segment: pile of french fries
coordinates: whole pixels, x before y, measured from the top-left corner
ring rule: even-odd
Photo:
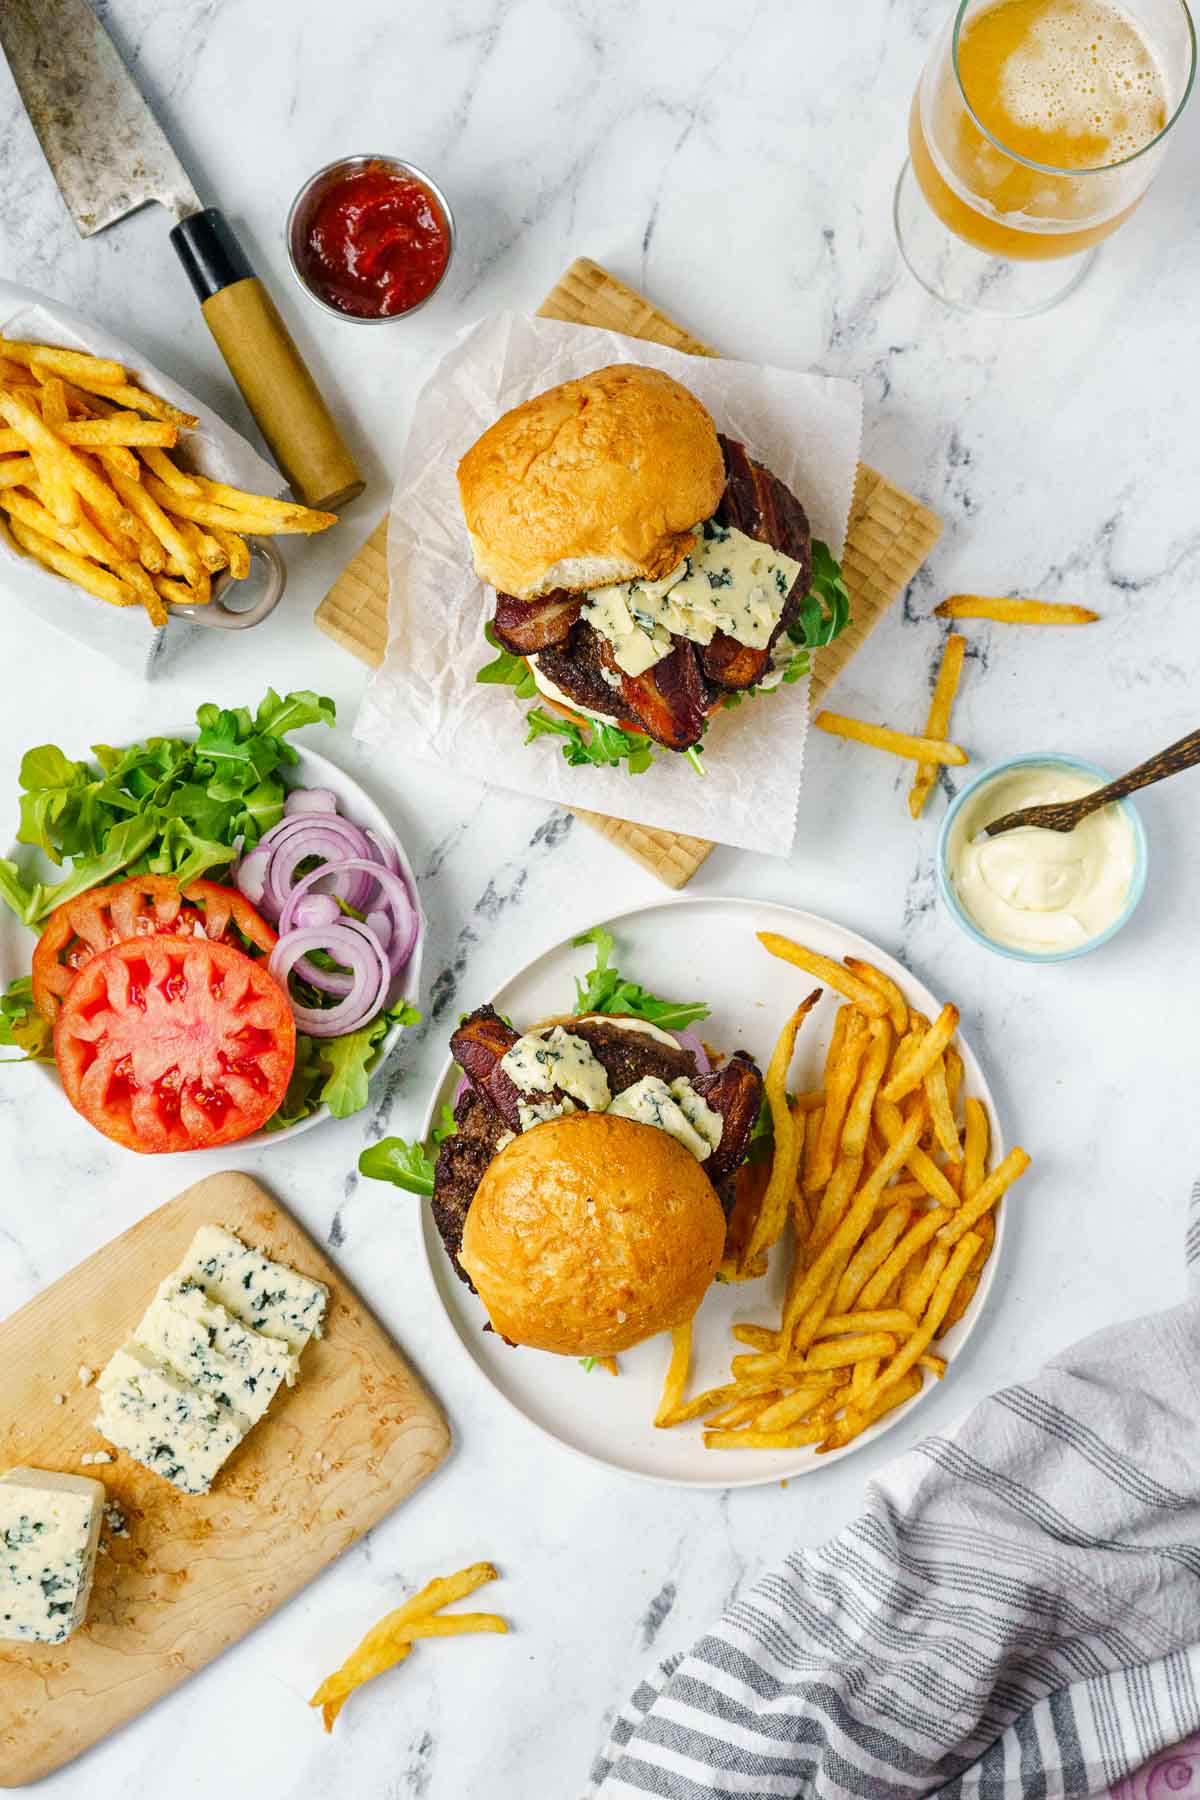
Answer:
[[[198,420],[132,381],[122,364],[81,352],[0,338],[0,509],[14,546],[49,570],[115,607],[142,606],[154,627],[165,625],[172,604],[199,605],[211,601],[213,575],[227,569],[235,580],[249,576],[251,556],[245,535],[319,532],[335,522],[335,515],[229,487],[179,467],[169,453]]]
[[[759,933],[765,949],[841,994],[820,1088],[791,1095],[787,1084],[799,1032],[823,990],[810,993],[786,1023],[767,1068],[765,1087],[775,1133],[772,1160],[743,1169],[722,1274],[726,1281],[751,1281],[766,1275],[770,1253],[791,1225],[791,1262],[779,1325],[737,1324],[730,1382],[685,1400],[692,1341],[692,1324],[677,1329],[655,1425],[668,1428],[703,1417],[705,1445],[717,1449],[838,1449],[919,1391],[927,1372],[940,1379],[947,1365],[935,1346],[965,1313],[994,1244],[996,1206],[1031,1158],[1015,1147],[989,1172],[989,1121],[981,1100],[964,1093],[964,1064],[954,1044],[959,1012],[947,1003],[933,1022],[909,1006],[896,982],[869,963],[848,956],[844,966],[776,933]]]
[[[506,1634],[509,1626],[501,1616],[489,1613],[446,1614],[443,1609],[498,1577],[498,1571],[490,1562],[475,1563],[449,1577],[434,1579],[402,1606],[386,1615],[370,1630],[340,1668],[322,1682],[308,1704],[321,1709],[326,1732],[330,1732],[346,1700],[359,1687],[408,1658],[415,1640],[485,1632]]]

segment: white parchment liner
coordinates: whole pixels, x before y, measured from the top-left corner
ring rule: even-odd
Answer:
[[[488,782],[561,803],[780,855],[790,851],[802,772],[807,721],[807,682],[798,683],[715,718],[705,741],[705,780],[682,758],[666,753],[643,775],[568,766],[552,737],[524,746],[526,709],[509,688],[477,684],[476,671],[494,655],[482,635],[495,598],[475,577],[459,505],[455,471],[459,458],[499,414],[550,386],[615,362],[636,362],[666,371],[688,386],[710,410],[719,428],[739,440],[799,495],[816,535],[841,553],[859,456],[862,406],[859,388],[850,382],[729,360],[694,357],[606,331],[505,313],[469,329],[449,351],[420,395],[394,492],[389,529],[389,646],[384,664],[370,682],[355,729],[361,739],[390,753],[443,763]]]
[[[17,284],[0,280],[0,336],[89,352],[122,363],[137,383],[200,419],[197,428],[180,434],[179,461],[207,477],[275,497],[284,490],[279,472],[209,408],[124,341],[74,311]],[[0,604],[17,604],[133,672],[149,677],[161,650],[166,632],[154,628],[141,607],[114,608],[19,553],[0,529]],[[173,633],[197,628],[179,620],[165,628]]]

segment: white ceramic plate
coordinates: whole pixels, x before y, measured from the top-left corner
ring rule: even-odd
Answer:
[[[934,1383],[928,1374],[922,1391],[842,1450],[819,1458],[810,1447],[778,1452],[707,1451],[699,1422],[662,1431],[652,1425],[668,1358],[668,1340],[662,1336],[621,1355],[618,1379],[597,1368],[587,1373],[576,1360],[507,1345],[485,1326],[485,1309],[452,1270],[427,1205],[422,1207],[423,1238],[430,1275],[458,1338],[480,1374],[526,1419],[560,1444],[599,1463],[648,1479],[699,1487],[752,1486],[806,1474],[878,1437],[909,1416]],[[764,1066],[789,1010],[815,985],[809,978],[766,954],[754,933],[774,929],[838,960],[849,953],[873,961],[893,977],[913,1004],[933,1017],[942,1003],[894,959],[853,932],[820,917],[782,906],[737,899],[698,898],[657,904],[605,921],[616,937],[615,963],[622,973],[666,998],[707,1001],[712,1015],[699,1027],[707,1041],[730,1053],[744,1047]],[[763,1282],[713,1286],[697,1317],[690,1393],[728,1382],[734,1320],[777,1326],[789,1255],[780,1247]],[[489,999],[519,1025],[572,1010],[575,978],[592,966],[591,946],[574,949],[569,940],[525,965]],[[794,1076],[798,1088],[818,1085],[837,1001],[827,990],[801,1033]],[[983,1311],[1002,1248],[1005,1212],[1000,1209],[995,1247],[967,1313],[938,1346],[952,1364]],[[989,1114],[994,1159],[1005,1151],[992,1097],[972,1048],[960,1039],[967,1091],[983,1100]],[[448,1063],[428,1111],[426,1134],[457,1086],[458,1072]]]
[[[299,760],[280,771],[288,787],[323,787],[335,793],[339,811],[358,826],[370,830],[394,845],[414,903],[421,911],[416,883],[407,855],[383,813],[354,780],[320,754],[303,745],[294,744]],[[8,907],[0,905],[0,987],[29,972],[37,935],[22,924]],[[280,1144],[308,1130],[331,1115],[323,1104],[305,1119],[280,1131],[259,1131],[239,1141],[237,1148],[262,1148]],[[420,935],[395,999],[418,1003],[425,922],[421,912]],[[62,873],[26,847],[13,845],[7,853],[25,868],[32,862],[47,882],[62,878]],[[395,1024],[384,1038],[370,1079],[377,1077],[404,1028]],[[58,1084],[57,1072],[50,1063],[40,1063],[36,1067],[48,1079]],[[186,727],[167,734],[184,738],[194,733],[194,727]]]

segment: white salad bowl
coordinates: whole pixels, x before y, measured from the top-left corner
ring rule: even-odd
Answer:
[[[355,824],[374,833],[395,847],[401,872],[418,913],[419,926],[416,944],[391,1003],[418,1003],[426,922],[409,858],[384,814],[355,780],[321,754],[299,743],[292,745],[299,759],[279,771],[287,788],[316,787],[327,789],[335,795],[339,812]],[[29,972],[37,931],[22,924],[9,908],[0,905],[0,987]],[[237,1141],[237,1148],[265,1148],[288,1141],[312,1128],[330,1116],[328,1107],[322,1103],[307,1118],[276,1130],[261,1129]],[[62,876],[39,852],[14,844],[6,854],[49,882]],[[405,1028],[395,1023],[383,1038],[368,1080],[376,1080]],[[58,1072],[49,1062],[34,1065],[43,1077],[58,1083]],[[185,739],[195,735],[195,725],[168,731],[165,735]]]

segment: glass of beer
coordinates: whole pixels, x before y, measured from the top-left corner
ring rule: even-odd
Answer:
[[[961,0],[926,65],[913,100],[909,124],[909,156],[896,187],[895,222],[900,248],[911,271],[930,292],[955,307],[1019,316],[1046,310],[1075,288],[1093,261],[1098,243],[1117,229],[1139,203],[1162,161],[1170,133],[1190,95],[1196,68],[1196,33],[1186,1],[1182,0]]]

